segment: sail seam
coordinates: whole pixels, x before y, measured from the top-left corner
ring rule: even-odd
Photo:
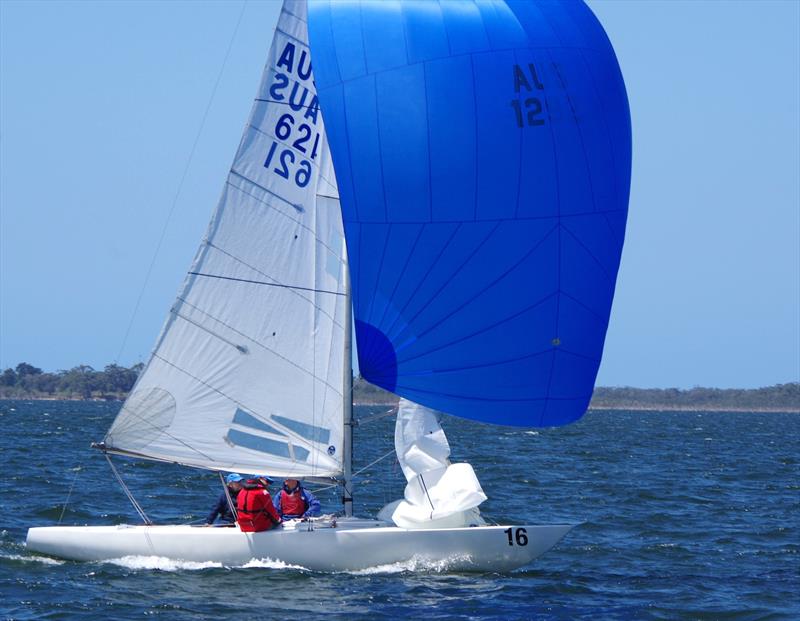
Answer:
[[[402,373],[402,377],[420,376],[483,368],[498,366],[541,356],[552,351],[552,346],[546,349],[521,356],[479,364],[428,370],[424,371]],[[570,355],[594,362],[599,362],[600,358],[586,355],[564,349],[559,349],[562,353]],[[552,294],[548,299],[552,297],[557,294]]]
[[[264,186],[263,186],[239,172],[232,167],[228,173],[260,189],[275,198],[296,210],[298,210],[298,205],[279,195]],[[252,196],[237,186],[228,181],[227,184],[231,187],[251,196]],[[263,204],[269,205],[272,208],[276,208],[263,200],[257,199]]]
[[[224,276],[220,275],[196,272],[187,272],[191,275],[237,282],[275,287],[317,293],[344,296],[345,294],[341,292],[305,287],[276,283]],[[312,305],[317,308],[316,304]]]
[[[605,134],[606,139],[610,148],[612,167],[615,173],[612,177],[614,192],[615,204],[618,204],[622,198],[619,185],[618,173],[617,150],[615,142],[612,138],[606,115],[605,113],[607,108],[605,99],[600,96],[600,92],[597,86],[595,76],[585,56],[584,51],[579,49],[578,52],[588,74],[594,90],[596,98],[603,110],[604,114],[600,115]],[[612,235],[616,237],[616,234],[610,224],[607,215],[603,212],[603,217]]]
[[[219,323],[238,335],[256,345],[272,353],[278,354],[266,345],[255,338],[246,334],[208,313],[199,307],[193,304],[184,298],[177,298],[181,302],[201,313],[213,321]],[[212,335],[217,337],[226,342],[239,349],[237,345],[232,343],[223,337],[213,332],[175,311],[174,315],[183,319]],[[331,325],[342,329],[341,324],[337,323],[333,317],[321,310],[320,311],[331,320]]]
[[[570,230],[562,223],[559,227],[564,231],[571,237],[572,237],[579,246],[584,249],[587,254],[598,266],[609,283],[613,284],[614,280],[608,272],[603,264],[582,241],[577,235]]]
[[[330,247],[325,241],[316,236],[316,232],[301,221],[294,218],[278,210],[272,205],[247,192],[243,189],[233,185],[231,187],[251,197],[255,200],[268,207],[276,210],[279,214],[300,227],[312,235],[316,241],[327,248],[331,252],[335,254],[335,249]],[[240,259],[235,255],[207,239],[206,244],[223,253],[246,266],[269,278],[269,276],[257,268]]]
[[[221,335],[213,331],[209,328],[201,324],[197,321],[182,314],[177,310],[173,309],[171,311],[174,315],[195,326],[210,335],[226,343],[232,347],[243,353],[248,353],[245,347],[233,342]],[[213,320],[219,321],[204,312],[209,317]],[[228,327],[225,323],[220,321],[223,326]],[[181,297],[178,301],[185,301]],[[187,303],[187,305],[192,306],[192,305]]]
[[[594,187],[589,159],[587,154],[585,141],[582,129],[575,106],[570,95],[563,77],[560,72],[558,66],[548,51],[548,56],[558,79],[564,92],[565,97],[570,109],[578,135],[580,142],[584,165],[586,170],[586,177],[589,187],[589,191],[592,201],[593,213],[596,213],[597,209]]]
[[[418,286],[411,293],[395,318],[387,328],[385,333],[390,340],[396,340],[396,337],[389,337],[399,318],[402,317],[408,307],[414,299],[414,294],[419,292],[429,277],[448,248],[464,225],[464,222],[457,222],[452,232],[433,261],[431,261],[425,274],[419,281]]]
[[[206,386],[221,395],[250,412],[254,412],[254,410],[229,396],[223,392],[185,370],[181,367],[169,361],[158,354],[154,352],[153,356],[161,360],[165,363],[182,372],[186,375]],[[253,339],[253,342],[272,354],[281,359],[302,372],[321,382],[338,394],[341,395],[340,391],[321,378],[315,376],[313,372],[303,367],[260,342]]]
[[[278,281],[269,275],[218,246],[209,241],[207,245],[215,249],[248,268],[265,277]],[[299,293],[291,288],[289,290],[303,300],[315,306],[314,300]],[[317,307],[318,310],[332,321],[336,325],[340,327],[342,326],[336,322],[335,317],[322,308]],[[331,253],[333,251],[315,236],[316,241],[326,247]],[[315,232],[309,230],[313,234]]]
[[[478,209],[479,183],[479,159],[478,155],[479,149],[479,138],[480,136],[478,124],[478,109],[477,92],[475,80],[475,71],[474,58],[471,53],[469,56],[472,92],[473,114],[474,121],[473,125],[474,135],[474,182],[473,189],[474,193],[473,202],[473,221],[477,221]]]
[[[376,274],[376,282],[374,290],[378,290],[378,285],[385,261],[386,253],[391,237],[393,224],[389,223],[386,230],[383,242],[383,246],[380,260]],[[378,297],[377,295],[373,295],[371,299],[367,314],[368,323],[372,324],[372,313],[373,315],[375,301]],[[367,358],[372,359],[373,349],[372,347]],[[373,347],[377,343],[377,339],[372,342]]]
[[[415,253],[418,243],[426,226],[426,224],[418,225],[417,234],[411,247],[406,256],[406,259],[402,269],[399,272],[391,293],[388,298],[388,300],[393,300],[396,292],[405,275],[405,273]],[[382,323],[390,306],[389,302],[384,307],[384,311],[379,320],[375,325],[379,327]]]
[[[470,298],[464,301],[450,313],[441,318],[435,323],[417,335],[418,337],[422,337],[440,325],[446,320],[460,312],[470,304],[504,279],[539,249],[550,236],[557,227],[553,227],[524,255],[515,263],[477,292]],[[473,258],[474,254],[460,267],[462,267]],[[476,249],[476,253],[479,251],[483,244]],[[496,228],[492,231],[492,235],[495,232]],[[457,272],[451,279],[459,273]]]
[[[482,223],[490,224],[500,222],[515,222],[538,221],[560,218],[558,215],[546,215],[542,216],[528,216],[493,218],[479,218],[475,220],[467,219],[439,219],[431,221],[427,220],[403,220],[402,224],[414,225],[447,224]],[[619,208],[621,209],[615,209],[579,212],[575,212],[561,215],[562,219],[576,218],[591,215],[627,213],[627,209]],[[362,224],[376,224],[387,225],[387,222],[363,221],[356,218],[347,222]],[[339,197],[333,197],[339,200]]]
[[[608,318],[601,315],[581,301],[576,298],[568,293],[560,290],[558,294],[572,301],[580,306],[588,312],[604,325],[607,326]]]
[[[303,41],[302,41],[293,35],[283,30],[279,27],[276,27],[275,32],[282,35],[307,49],[309,49],[308,43]],[[290,12],[286,14],[292,15]]]
[[[434,62],[438,60],[459,58],[467,56],[496,55],[505,52],[527,51],[532,50],[547,52],[554,49],[561,50],[575,50],[595,53],[599,50],[597,50],[583,46],[560,46],[556,48],[549,46],[513,46],[513,47],[476,51],[469,51],[452,54],[445,56],[444,55],[408,63],[407,67],[412,67],[419,64]],[[391,72],[398,67],[392,67],[385,69],[380,69],[373,71],[366,70],[354,77],[344,79],[340,77],[338,81],[326,84],[321,90],[325,91],[339,85],[345,85],[372,76],[376,76],[382,73]]]
[[[375,107],[376,134],[381,186],[381,191],[383,199],[384,216],[385,222],[389,222],[389,216],[388,212],[389,208],[386,195],[386,189],[383,152],[381,134],[381,125],[380,110],[378,106],[379,96],[377,82],[377,74],[372,76],[372,82]],[[362,38],[363,36],[363,28],[362,30]]]
[[[260,98],[254,98],[255,102],[265,103],[269,103],[286,106],[292,106],[293,109],[298,108],[310,109],[315,108],[319,108],[319,105],[307,105],[302,103],[298,103],[287,101],[281,101],[272,99]],[[290,80],[290,83],[298,84],[299,85],[303,85],[303,82],[298,80]]]
[[[412,324],[422,312],[424,312],[432,303],[438,299],[441,294],[452,282],[455,277],[459,275],[465,266],[478,254],[480,250],[494,235],[503,222],[498,222],[472,250],[461,262],[442,284],[428,299],[407,322],[408,327]],[[398,338],[403,334],[405,330],[401,330],[394,338]],[[435,324],[439,325],[443,319]],[[428,332],[430,328],[424,332]]]
[[[558,292],[552,292],[534,303],[509,316],[502,319],[494,323],[483,327],[476,331],[457,339],[444,344],[438,347],[402,360],[403,364],[431,354],[470,339],[515,319],[523,315],[540,306],[549,300],[558,295]]]

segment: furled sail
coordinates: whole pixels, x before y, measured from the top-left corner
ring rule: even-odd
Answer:
[[[436,410],[487,422],[529,426],[561,425],[578,419],[588,406],[601,358],[624,237],[630,183],[631,153],[630,117],[623,80],[612,47],[593,13],[580,1],[495,0],[450,2],[309,0],[309,30],[315,77],[340,190],[351,274],[360,372],[368,381]]]
[[[380,511],[379,518],[392,521],[402,528],[450,528],[481,524],[483,521],[477,508],[486,498],[471,465],[467,463],[450,464],[450,447],[439,421],[438,413],[402,398],[399,404],[395,432],[395,448],[398,460],[407,481],[403,499],[389,504]]]
[[[201,467],[299,477],[332,476],[342,471],[343,404],[344,348],[345,293],[344,288],[345,253],[337,189],[317,98],[307,41],[306,3],[289,0],[284,4],[261,83],[245,131],[210,226],[145,369],[104,440],[106,450]]]

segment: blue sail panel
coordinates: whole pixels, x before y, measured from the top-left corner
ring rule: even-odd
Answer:
[[[603,350],[624,237],[630,184],[631,134],[627,96],[615,54],[599,22],[582,1],[491,0],[454,2],[309,0],[309,31],[315,78],[339,186],[349,258],[360,372],[366,379],[411,400],[454,415],[487,422],[524,426],[562,425],[579,419],[589,404]]]

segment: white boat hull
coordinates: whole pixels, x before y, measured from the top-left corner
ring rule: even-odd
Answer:
[[[369,520],[340,520],[336,527],[318,527],[305,523],[295,527],[257,533],[243,533],[237,527],[157,526],[67,526],[30,528],[27,537],[27,549],[43,554],[78,561],[102,561],[133,556],[156,556],[178,561],[217,562],[229,566],[242,566],[253,560],[269,559],[315,571],[348,571],[412,561],[458,571],[508,571],[526,565],[555,545],[574,525],[485,526],[466,528],[424,529],[408,530]]]

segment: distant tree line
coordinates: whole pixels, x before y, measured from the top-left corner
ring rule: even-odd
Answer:
[[[713,410],[738,409],[753,409],[800,410],[800,383],[789,383],[754,389],[725,389],[696,387],[691,389],[646,389],[627,387],[596,387],[589,407],[600,409],[709,409]],[[369,383],[361,377],[354,382],[354,401],[365,403],[388,404],[397,403],[397,396]]]
[[[361,377],[356,377],[353,384],[354,402],[368,404],[384,404],[393,405],[398,402],[398,396],[368,382]]]
[[[24,362],[13,368],[6,368],[0,375],[0,398],[9,399],[42,398],[73,399],[123,399],[132,387],[144,365],[140,363],[128,368],[115,364],[108,365],[101,371],[97,371],[90,366],[82,365],[66,370],[50,373]]]
[[[696,387],[684,390],[675,388],[661,389],[644,389],[628,387],[597,387],[594,391],[590,407],[601,408],[656,409],[660,408],[673,409],[711,409],[715,410],[734,409],[758,409],[800,410],[800,383],[795,382],[754,389],[725,389]]]
[[[796,382],[755,389],[725,389],[696,387],[691,389],[646,389],[627,387],[596,387],[590,407],[622,409],[754,409],[800,410],[800,383]],[[108,365],[100,372],[85,364],[71,369],[49,373],[24,362],[13,368],[6,368],[0,375],[0,399],[54,398],[59,399],[123,399],[131,389],[144,366],[140,363],[128,368],[115,364]],[[358,403],[393,404],[399,400],[397,396],[374,385],[359,377],[354,381],[354,401]]]

